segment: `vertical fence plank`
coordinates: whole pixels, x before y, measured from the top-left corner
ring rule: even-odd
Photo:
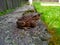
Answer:
[[[6,3],[5,0],[0,0],[0,12],[1,12],[7,9],[6,7]]]
[[[20,0],[18,0],[18,8],[20,4]]]
[[[16,0],[12,0],[13,5],[12,3],[14,9],[15,7],[16,9]]]
[[[12,7],[12,0],[7,0],[7,5],[8,9],[11,9]]]
[[[12,2],[13,8],[19,7],[18,6],[18,0],[12,0]]]
[[[0,11],[3,11],[2,6],[3,8],[2,0],[0,0]]]

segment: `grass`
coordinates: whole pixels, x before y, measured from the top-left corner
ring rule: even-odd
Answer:
[[[2,16],[13,11],[15,9],[8,9],[10,10],[6,10],[2,12],[0,12],[0,16]]]
[[[42,20],[46,23],[48,27],[51,31],[54,30],[56,32],[52,35],[54,35],[53,39],[55,37],[58,39],[56,40],[55,41],[56,44],[55,45],[60,45],[60,10],[60,6],[42,6],[41,7],[40,2],[33,2],[33,6],[34,6],[38,13],[43,13],[41,16],[41,20]],[[56,42],[57,42],[57,43],[56,43]],[[58,42],[59,42],[59,43],[58,43]]]
[[[34,7],[35,7],[38,13],[43,13],[41,17],[42,20],[48,24],[48,26],[52,28],[52,27],[55,28],[60,28],[60,7],[58,6],[41,6],[40,3],[35,4],[34,2]]]

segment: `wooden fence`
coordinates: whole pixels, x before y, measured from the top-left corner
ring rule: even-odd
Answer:
[[[28,1],[29,0],[0,0],[0,12],[2,12],[2,11],[10,9],[19,7],[24,3]]]

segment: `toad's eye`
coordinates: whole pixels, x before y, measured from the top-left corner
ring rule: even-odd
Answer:
[[[38,14],[39,17],[41,14]]]
[[[37,17],[37,15],[36,15],[32,17]]]
[[[49,32],[47,31],[49,30],[45,29],[46,32]]]

